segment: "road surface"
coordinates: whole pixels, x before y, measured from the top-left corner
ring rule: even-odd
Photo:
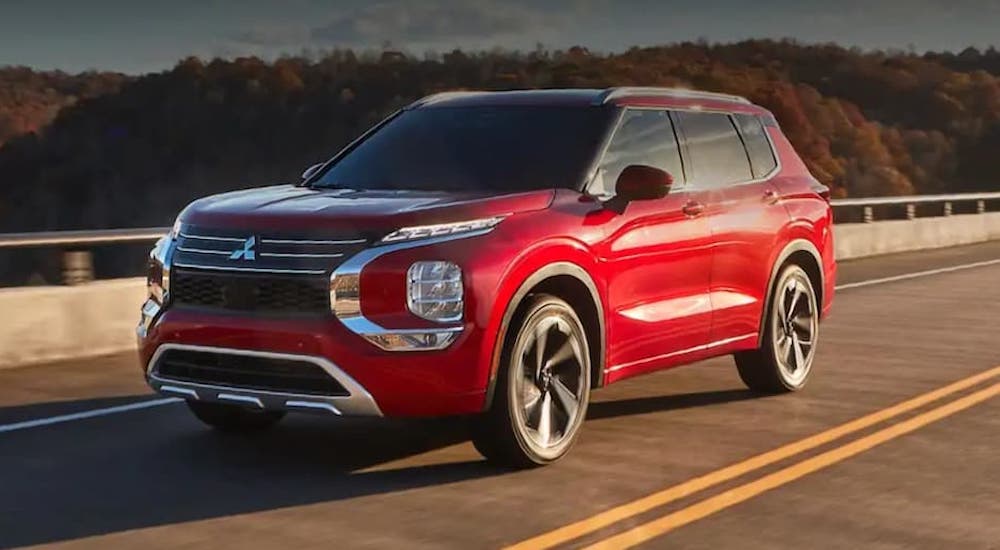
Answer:
[[[76,548],[495,548],[522,543],[520,547],[763,548],[1000,548],[1000,308],[1000,260],[1000,242],[842,263],[833,316],[823,325],[814,377],[803,393],[763,398],[744,391],[729,357],[626,381],[597,392],[581,440],[568,458],[551,467],[511,473],[483,463],[468,441],[466,420],[379,421],[290,416],[275,430],[259,437],[218,436],[195,422],[181,403],[150,401],[132,353],[0,372],[0,547],[39,545]]]

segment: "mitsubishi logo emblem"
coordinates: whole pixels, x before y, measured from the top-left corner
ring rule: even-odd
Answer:
[[[245,240],[241,248],[235,249],[229,257],[230,260],[238,260],[255,261],[255,253],[254,248],[256,244],[256,240],[255,236],[251,236]]]

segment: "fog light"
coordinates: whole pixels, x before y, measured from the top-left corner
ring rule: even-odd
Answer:
[[[462,273],[460,267],[452,262],[442,261],[422,261],[414,263],[409,269],[407,276],[407,308],[414,314],[425,319],[440,322],[451,322],[461,320],[464,310]]]
[[[439,331],[408,331],[375,333],[363,335],[365,339],[386,351],[409,351],[438,350],[446,347],[458,336],[459,331],[451,329]]]

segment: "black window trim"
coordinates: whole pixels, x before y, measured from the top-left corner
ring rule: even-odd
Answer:
[[[754,183],[766,181],[772,178],[781,168],[780,158],[773,143],[771,136],[767,129],[768,126],[760,115],[749,113],[730,113],[730,118],[742,142],[753,172],[753,162],[750,156],[749,148],[747,147],[745,138],[739,124],[735,121],[735,116],[740,115],[753,117],[760,125],[774,161],[774,167],[767,173],[759,177],[756,177],[748,183]]]
[[[618,111],[605,133],[604,139],[597,151],[594,157],[583,181],[579,187],[579,192],[585,195],[596,197],[592,192],[592,186],[593,186],[607,151],[625,116],[627,108],[617,108]]]
[[[775,167],[764,176],[743,181],[733,182],[718,186],[701,186],[685,181],[684,191],[702,191],[716,189],[724,189],[732,187],[762,183],[773,179],[782,169],[781,159],[777,152],[776,148],[764,122],[759,114],[736,112],[730,110],[701,108],[670,107],[665,109],[671,112],[671,118],[674,122],[675,134],[680,129],[679,139],[683,133],[683,126],[678,124],[672,113],[680,111],[699,113],[714,113],[727,115],[731,123],[734,127],[739,137],[751,169],[752,177],[752,163],[749,158],[749,152],[746,147],[744,139],[733,117],[738,114],[752,116],[761,121],[768,144],[775,161]],[[680,145],[683,166],[688,167],[689,153],[686,136],[682,139]]]

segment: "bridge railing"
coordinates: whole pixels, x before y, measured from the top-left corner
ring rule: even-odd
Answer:
[[[835,199],[831,201],[837,223],[872,223],[885,220],[948,216],[959,214],[980,214],[1000,210],[1000,192]],[[0,234],[0,250],[49,247],[62,250],[63,278],[66,284],[75,284],[93,280],[93,261],[89,247],[106,245],[144,243],[151,244],[170,231],[169,227],[146,228],[79,231],[59,231]]]
[[[989,211],[1000,209],[1000,192],[984,192],[980,193],[923,195],[838,199],[831,201],[835,214],[835,218],[838,223],[848,223],[852,222],[871,223],[881,220],[892,219],[915,219],[919,217],[947,216],[972,213],[983,214]]]
[[[96,230],[60,231],[17,233],[0,233],[0,248],[19,248],[32,247],[97,245],[121,243],[129,243],[154,242],[171,230],[168,226],[154,228]]]

